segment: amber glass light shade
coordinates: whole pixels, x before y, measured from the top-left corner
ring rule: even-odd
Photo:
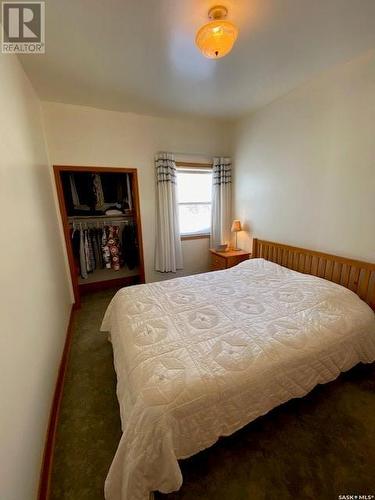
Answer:
[[[231,230],[231,232],[238,232],[242,230],[241,224],[240,220],[233,220]]]
[[[201,27],[197,33],[196,38],[196,44],[206,58],[217,59],[229,54],[238,36],[238,30],[235,25],[228,21],[222,20],[214,20]]]

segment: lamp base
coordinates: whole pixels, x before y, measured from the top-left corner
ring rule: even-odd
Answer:
[[[239,231],[236,231],[235,234],[235,245],[232,249],[232,251],[238,251],[242,249],[238,248],[237,243],[237,232]]]

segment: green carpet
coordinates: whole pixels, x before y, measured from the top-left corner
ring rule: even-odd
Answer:
[[[355,368],[332,383],[318,387],[305,398],[291,401],[260,418],[232,436],[221,439],[215,446],[181,463],[184,483],[180,491],[169,495],[156,495],[156,500],[256,500],[307,499],[322,500],[337,499],[340,494],[375,494],[375,364]],[[77,312],[74,323],[74,334],[59,422],[52,477],[51,500],[102,500],[104,481],[121,435],[119,413],[115,390],[116,381],[112,358],[112,349],[105,336],[98,333],[103,314],[114,290],[84,296],[81,310]]]

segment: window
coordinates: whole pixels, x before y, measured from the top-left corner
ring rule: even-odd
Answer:
[[[206,235],[210,234],[211,220],[212,179],[212,169],[187,168],[179,167],[177,170],[177,189],[179,212],[180,232],[182,236]]]

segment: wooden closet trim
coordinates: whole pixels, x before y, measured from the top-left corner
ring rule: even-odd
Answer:
[[[70,230],[61,177],[61,172],[83,172],[106,173],[125,173],[132,174],[132,188],[134,200],[133,201],[135,208],[135,217],[137,232],[137,237],[139,248],[139,277],[142,284],[145,280],[143,246],[139,196],[137,169],[128,167],[113,167],[91,166],[55,165],[53,165],[54,174],[60,211],[69,266],[76,308],[80,308],[80,294],[78,280],[76,273],[74,258],[70,237]]]
[[[100,173],[109,173],[133,173],[137,174],[137,169],[128,167],[115,167],[87,166],[53,165],[53,169],[62,172],[84,172],[88,171]]]

